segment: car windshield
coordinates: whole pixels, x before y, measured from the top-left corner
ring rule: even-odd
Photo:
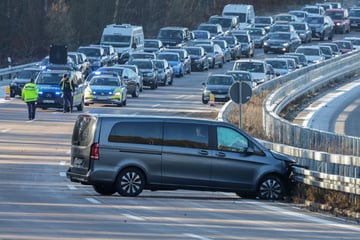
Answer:
[[[164,61],[154,61],[155,66],[159,69],[164,69],[165,67]]]
[[[271,19],[266,17],[256,17],[255,19],[255,23],[272,24],[271,23]]]
[[[326,14],[332,18],[334,20],[341,20],[345,17],[344,16],[343,12],[327,12]]]
[[[119,86],[119,82],[117,78],[109,77],[103,78],[105,77],[94,77],[96,78],[92,78],[89,84],[91,86]]]
[[[153,67],[150,61],[151,60],[147,61],[135,61],[130,64],[135,64],[141,69],[152,69]]]
[[[239,35],[235,35],[239,42],[242,43],[248,43],[249,41],[248,36],[243,34],[237,34]]]
[[[347,49],[351,49],[351,44],[348,42],[336,42],[336,44],[337,44],[339,48]]]
[[[154,41],[145,41],[144,43],[144,47],[156,48],[159,47],[158,42]]]
[[[79,47],[78,52],[84,53],[86,56],[91,57],[99,57],[100,55],[100,49],[96,48],[80,48]]]
[[[305,17],[305,13],[304,12],[300,12],[294,11],[295,12],[291,12],[289,13],[298,17],[303,18]]]
[[[227,74],[232,76],[233,77],[235,81],[251,81],[251,77],[250,73],[242,72],[229,72],[231,73],[227,73]]]
[[[215,33],[216,35],[218,31],[217,30],[217,26],[213,25],[201,25],[197,28],[200,30],[206,30],[210,32],[211,33]]]
[[[41,85],[59,85],[61,79],[63,75],[63,73],[56,73],[58,74],[52,73],[41,73],[36,81],[36,84]]]
[[[210,85],[232,85],[234,81],[232,77],[230,76],[212,76],[208,79],[207,84]]]
[[[225,46],[226,43],[222,40],[218,40],[220,41],[215,41],[213,42],[217,44],[223,49],[227,48]]]
[[[263,73],[264,71],[264,66],[262,62],[236,62],[234,66],[234,70],[241,70],[250,72],[254,72]]]
[[[277,16],[276,17],[276,21],[292,21],[291,15],[279,15]]]
[[[186,48],[186,49],[190,55],[199,55],[197,56],[201,55],[201,49],[199,48]]]
[[[272,33],[269,35],[269,39],[276,40],[289,40],[290,38],[290,34],[288,33],[282,33],[276,32],[278,33]]]
[[[223,38],[219,38],[224,40],[227,41],[228,44],[235,44],[235,39],[232,37],[225,37]]]
[[[101,42],[104,44],[111,45],[114,47],[126,47],[130,46],[131,38],[131,36],[122,35],[118,35],[114,34],[115,35],[103,35]]]
[[[296,51],[296,52],[301,53],[302,53],[307,56],[318,56],[320,55],[320,51],[319,49],[311,48],[298,48]]]
[[[214,24],[219,24],[223,27],[227,28],[231,27],[232,21],[232,19],[230,18],[210,18],[209,21],[209,23]]]
[[[360,17],[360,9],[351,9],[349,12],[349,17]]]
[[[26,79],[30,80],[31,78],[35,79],[37,75],[40,71],[41,70],[23,70],[19,72],[16,76],[16,78],[21,79]]]
[[[252,29],[245,29],[248,30],[250,35],[263,35],[263,33],[262,29],[254,28],[250,28]]]
[[[271,28],[271,32],[289,32],[290,28],[290,26],[288,25],[275,25]]]
[[[103,68],[99,68],[97,71],[101,72],[101,71],[116,72],[120,77],[122,74],[124,69],[122,68],[106,67],[101,67]]]
[[[195,37],[195,38],[200,39],[209,39],[210,35],[209,37],[209,31],[195,31],[193,32]]]
[[[269,61],[265,61],[269,64],[274,68],[277,69],[288,69],[287,61],[285,59],[284,61],[280,60],[267,60]]]
[[[304,8],[302,9],[310,14],[319,14],[320,13],[319,8],[315,7],[307,7],[309,8]]]
[[[311,24],[322,24],[324,23],[324,19],[321,17],[308,17],[307,20],[308,23]]]
[[[168,61],[179,61],[179,55],[177,54],[159,54],[158,57],[158,59],[166,59]]]
[[[180,30],[162,29],[164,30],[161,30],[158,37],[160,38],[167,39],[182,39],[183,37],[182,31]]]
[[[306,29],[306,25],[302,23],[292,23],[293,26],[295,30],[305,30]]]
[[[246,22],[246,20],[247,14],[243,13],[235,12],[226,12],[222,14],[225,16],[237,16],[239,18],[239,22],[242,23]]]
[[[320,48],[322,53],[328,55],[332,55],[331,48],[329,47],[323,46],[321,47]]]

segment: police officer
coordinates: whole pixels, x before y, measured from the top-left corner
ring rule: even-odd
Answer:
[[[73,98],[74,86],[72,82],[67,75],[68,74],[64,74],[60,82],[60,85],[62,89],[63,95],[63,111],[66,112],[72,112],[73,110]]]
[[[38,88],[36,84],[34,83],[34,79],[30,79],[30,82],[26,84],[25,85],[22,90],[22,94],[21,96],[23,101],[26,102],[28,109],[28,116],[29,120],[31,120],[35,119],[36,106],[36,102],[38,98]]]

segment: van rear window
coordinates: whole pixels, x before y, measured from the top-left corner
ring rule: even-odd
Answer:
[[[75,123],[73,131],[72,140],[72,144],[74,145],[81,146],[85,146],[89,145],[92,141],[92,136],[93,126],[95,126],[96,122],[96,118],[89,116],[79,116]]]
[[[110,142],[133,143],[141,144],[158,145],[162,145],[162,123],[160,122],[120,122],[115,124],[111,130],[108,140]]]

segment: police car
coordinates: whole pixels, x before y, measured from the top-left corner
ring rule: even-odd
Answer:
[[[70,69],[66,67],[52,66],[40,72],[35,81],[37,85],[39,90],[39,94],[37,102],[37,107],[44,109],[53,108],[63,108],[63,101],[62,90],[60,85],[60,81],[64,74],[67,74],[73,82],[74,90],[73,100],[73,104],[74,108],[76,107],[78,111],[82,111],[84,106],[84,89],[85,87],[81,72]]]
[[[90,78],[87,79],[87,86],[85,90],[84,97],[86,106],[90,104],[98,103],[103,104],[114,104],[118,106],[126,106],[127,100],[127,89],[126,84],[123,79],[120,78],[118,74],[111,72],[105,72],[95,71]]]

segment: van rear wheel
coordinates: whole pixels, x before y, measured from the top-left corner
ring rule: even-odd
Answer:
[[[136,168],[129,168],[122,170],[119,174],[116,183],[116,189],[118,193],[122,196],[131,197],[135,197],[139,195],[143,190],[145,186],[145,179],[144,175],[141,170],[140,170]]]
[[[104,185],[93,185],[93,189],[98,193],[102,195],[110,196],[111,195],[115,193],[116,191],[115,187],[114,186]]]

